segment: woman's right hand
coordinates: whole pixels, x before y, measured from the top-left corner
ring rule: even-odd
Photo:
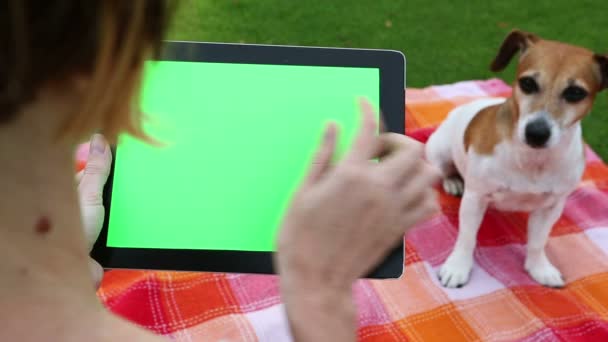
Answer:
[[[363,123],[350,151],[337,165],[332,166],[331,161],[334,154],[337,132],[334,124],[328,127],[316,158],[303,184],[292,200],[279,235],[276,264],[281,277],[281,285],[294,335],[298,339],[320,339],[353,336],[340,334],[340,327],[355,333],[351,291],[354,281],[370,272],[403,237],[404,233],[416,223],[437,211],[436,195],[433,186],[439,179],[439,173],[423,160],[423,145],[399,134],[377,134],[377,124],[374,111],[367,102],[362,102]],[[316,325],[297,328],[307,320],[307,315],[312,315]],[[327,325],[329,335],[324,334],[322,325]],[[381,156],[379,163],[370,161]],[[314,311],[307,314],[307,307]],[[341,316],[347,321],[338,321]],[[322,316],[325,309],[327,317]]]

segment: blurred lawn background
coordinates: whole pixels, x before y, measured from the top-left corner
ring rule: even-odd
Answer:
[[[492,74],[488,67],[505,35],[513,28],[534,32],[544,38],[558,40],[584,46],[599,52],[608,53],[608,2],[599,0],[589,1],[544,0],[538,1],[515,0],[493,1],[476,0],[440,1],[417,0],[177,0],[178,6],[168,38],[176,40],[297,45],[395,49],[403,52],[407,59],[407,87],[423,87],[434,84],[443,84],[466,80],[499,77],[509,83],[513,81],[515,63],[498,75]],[[598,96],[592,112],[583,122],[585,140],[608,162],[608,90]]]

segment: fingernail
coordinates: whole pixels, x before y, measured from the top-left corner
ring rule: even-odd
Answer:
[[[91,139],[90,150],[94,153],[96,153],[101,154],[105,152],[106,146],[106,142],[104,138],[101,134],[94,134]]]
[[[335,134],[336,128],[335,123],[331,122],[326,127],[325,133],[324,136],[325,141],[328,141],[333,139]]]

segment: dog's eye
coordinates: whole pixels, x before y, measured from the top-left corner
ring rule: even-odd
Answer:
[[[575,103],[579,102],[585,98],[588,94],[586,90],[581,87],[577,86],[569,86],[563,91],[562,96],[567,102],[571,103]]]
[[[524,93],[526,94],[530,94],[535,93],[539,91],[539,87],[536,81],[531,77],[523,77],[519,79],[519,86]]]

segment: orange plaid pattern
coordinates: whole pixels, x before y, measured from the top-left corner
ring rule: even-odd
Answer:
[[[539,286],[524,271],[526,215],[488,211],[480,230],[471,281],[461,289],[445,289],[438,284],[436,272],[450,252],[457,233],[459,199],[440,194],[442,213],[420,224],[407,237],[404,276],[396,280],[361,280],[355,287],[355,298],[359,311],[359,339],[366,341],[597,341],[608,341],[608,168],[591,150],[587,148],[587,167],[583,182],[569,200],[562,217],[553,231],[548,246],[548,255],[563,272],[568,285],[563,289],[550,289]],[[180,340],[206,340],[281,341],[290,339],[286,317],[279,295],[277,280],[274,276],[122,271],[108,271],[98,294],[109,309],[155,332]],[[510,96],[510,87],[498,79],[470,81],[406,91],[406,134],[424,142],[450,110],[460,104],[482,97]],[[78,154],[86,159],[86,146]]]

